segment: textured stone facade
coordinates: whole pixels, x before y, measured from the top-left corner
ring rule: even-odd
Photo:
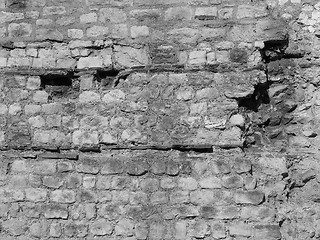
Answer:
[[[320,4],[311,0],[87,0],[0,0],[0,240],[63,239],[150,239],[188,239],[267,240],[320,239],[318,204],[320,200],[319,133],[319,42]]]

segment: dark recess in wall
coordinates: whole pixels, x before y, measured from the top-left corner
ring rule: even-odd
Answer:
[[[257,112],[259,111],[259,106],[260,108],[261,104],[268,104],[270,103],[270,99],[268,94],[268,90],[271,84],[270,82],[265,82],[267,83],[260,83],[255,86],[255,89],[253,94],[248,98],[244,98],[239,100],[238,103],[239,108],[243,108],[246,110]]]
[[[111,88],[116,86],[117,82],[116,83],[117,77],[120,71],[118,70],[113,69],[111,70],[106,71],[104,70],[97,70],[95,77],[96,81],[100,82],[101,86],[102,87],[106,89]]]

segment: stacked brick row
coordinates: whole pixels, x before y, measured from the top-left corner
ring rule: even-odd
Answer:
[[[136,2],[130,1],[84,1],[79,0],[72,3],[62,1],[59,5],[52,1],[38,1],[28,0],[15,2],[2,0],[0,4],[1,15],[0,22],[0,33],[3,49],[0,49],[0,67],[64,68],[68,69],[99,68],[111,67],[122,68],[163,64],[179,64],[193,68],[233,62],[238,63],[246,63],[250,66],[255,66],[260,60],[259,49],[264,48],[263,41],[279,39],[285,39],[287,32],[285,20],[295,18],[301,8],[301,1],[282,2],[271,1],[267,3],[244,1],[238,4],[227,1],[151,1]],[[274,20],[271,10],[275,9],[281,11],[283,21]]]
[[[99,154],[80,154],[76,152],[54,153],[27,153],[9,152],[3,154],[1,163],[0,212],[1,237],[23,239],[32,239],[36,238],[47,239],[61,238],[66,239],[106,239],[163,239],[230,239],[243,237],[257,239],[281,239],[280,228],[275,217],[277,211],[274,205],[270,203],[258,176],[253,172],[255,169],[248,157],[238,153],[184,154],[172,151],[163,153],[152,151],[133,152],[125,151],[120,153],[116,151]]]
[[[229,121],[231,111],[237,113],[237,95],[253,93],[254,89],[253,85],[260,81],[265,81],[265,74],[261,71],[255,71],[256,76],[252,77],[248,74],[242,74],[242,80],[238,79],[238,86],[234,87],[234,77],[239,77],[240,73],[233,73],[217,74],[201,72],[191,73],[158,73],[154,74],[138,73],[133,73],[126,79],[118,79],[119,83],[115,86],[115,80],[108,78],[99,80],[92,74],[84,74],[74,78],[71,86],[63,86],[61,93],[61,86],[43,85],[47,82],[39,76],[8,74],[0,79],[1,84],[0,115],[1,119],[0,140],[2,148],[12,148],[19,149],[35,147],[49,149],[55,148],[68,149],[77,147],[109,145],[128,145],[132,144],[149,145],[157,145],[192,144],[229,145],[242,146],[243,140],[241,133],[246,124],[244,117],[240,116],[240,121]]]

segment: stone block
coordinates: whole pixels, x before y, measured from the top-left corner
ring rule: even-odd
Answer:
[[[228,227],[230,235],[231,236],[239,236],[250,237],[252,234],[252,226],[244,223],[238,222],[232,224]]]
[[[244,5],[240,5],[239,7],[238,5],[238,10],[236,15],[237,19],[252,18],[257,18],[264,17],[268,16],[269,13],[268,12],[266,6],[258,6]]]
[[[44,7],[43,10],[43,16],[60,15],[62,15],[66,13],[66,10],[64,6],[51,6],[49,7]]]
[[[184,191],[179,190],[172,192],[170,195],[170,201],[172,204],[185,203],[189,202],[190,201],[189,198],[189,193],[188,191]]]
[[[249,204],[258,205],[264,201],[264,193],[256,190],[251,190],[253,191],[239,191],[235,192],[234,197],[235,202],[239,204]]]
[[[195,181],[197,180],[191,177],[185,177],[183,178],[179,178],[178,181],[178,187],[184,190],[193,190],[197,189],[198,185],[197,181]]]
[[[30,188],[25,190],[26,196],[26,200],[34,202],[44,202],[46,200],[47,196],[47,191],[44,189],[40,189]]]
[[[146,26],[132,26],[131,29],[131,37],[134,38],[145,37],[149,36],[149,28]]]
[[[91,160],[89,156],[81,156],[81,161],[76,167],[77,171],[81,173],[85,173],[96,174],[100,171],[100,165],[96,160],[92,159]]]
[[[14,236],[17,236],[24,235],[28,228],[27,223],[26,221],[22,219],[22,220],[16,218],[12,218],[12,219],[5,221],[2,224],[2,228],[7,232]]]
[[[43,175],[47,175],[54,174],[56,171],[56,161],[52,160],[44,160],[42,161],[38,161],[33,163],[32,165],[32,169],[35,174]]]
[[[77,65],[77,69],[95,68],[102,68],[103,62],[102,58],[100,57],[82,57],[78,60]]]
[[[84,35],[83,30],[79,29],[68,29],[68,37],[74,39],[81,39]]]
[[[197,190],[190,193],[190,197],[191,203],[195,204],[196,205],[209,205],[215,202],[214,193],[211,191],[213,190]]]
[[[222,185],[226,188],[230,189],[234,189],[241,188],[243,185],[243,180],[241,176],[237,175],[227,175],[222,177]]]
[[[221,180],[219,178],[212,176],[211,177],[207,177],[200,180],[199,184],[201,188],[208,189],[213,189],[217,188],[218,189],[222,187],[221,182]]]
[[[206,62],[206,51],[191,51],[189,55],[188,64],[192,66],[194,65],[199,66],[204,65]]]
[[[28,77],[26,88],[30,90],[36,90],[40,88],[41,82],[40,77],[36,76],[30,76],[32,77]]]
[[[104,26],[91,26],[93,27],[89,27],[86,32],[87,37],[91,38],[104,37],[108,35],[109,33],[109,28]]]
[[[147,179],[143,179],[140,183],[140,186],[143,191],[149,193],[157,191],[159,187],[159,183],[158,179],[152,178],[145,178]]]
[[[0,191],[0,202],[5,202],[3,203],[12,202],[22,201],[24,198],[24,194],[21,190],[17,190],[7,189],[1,188]]]
[[[114,8],[101,8],[99,11],[99,21],[103,23],[109,22],[109,21],[114,24],[115,23],[121,23],[126,22],[127,18],[126,14],[122,9]]]
[[[50,225],[49,236],[53,237],[58,238],[61,236],[62,232],[61,226],[60,223],[53,223]]]
[[[52,219],[67,219],[69,215],[68,212],[67,206],[63,205],[49,205],[45,207],[44,214],[45,218]]]
[[[10,25],[9,23],[8,29],[9,37],[14,38],[26,37],[30,37],[32,33],[32,25],[27,23],[11,23]]]
[[[43,185],[49,188],[60,188],[63,184],[63,180],[61,178],[54,176],[44,176],[42,182],[43,180]]]
[[[187,21],[192,19],[192,9],[189,7],[174,7],[166,10],[165,15],[165,20],[168,21]]]
[[[115,48],[115,56],[116,64],[122,67],[129,67],[143,66],[148,65],[149,61],[149,57],[147,52],[145,48],[139,48],[141,49],[124,46],[119,46],[115,45],[114,50]]]
[[[280,231],[280,227],[277,225],[255,225],[253,231],[254,238],[259,239],[277,240],[282,238],[281,232]]]
[[[108,221],[104,219],[99,219],[97,220],[91,224],[90,223],[89,229],[90,233],[94,235],[95,236],[103,236],[111,234],[113,230],[113,228],[112,224]]]
[[[6,115],[8,112],[8,107],[4,104],[0,104],[0,115]]]
[[[134,231],[134,226],[135,226],[133,221],[128,219],[122,219],[116,224],[115,229],[115,233],[116,235],[125,236],[132,236]]]
[[[85,24],[97,22],[98,16],[95,12],[90,12],[92,13],[82,14],[80,17],[80,23]]]
[[[200,7],[195,10],[195,18],[201,20],[211,20],[217,18],[218,14],[217,7]]]
[[[177,185],[177,183],[171,178],[162,178],[160,181],[160,186],[165,189],[171,189],[176,187]]]
[[[76,199],[75,198],[76,195],[74,191],[70,190],[56,190],[51,192],[50,200],[54,202],[63,203],[71,203],[75,202]]]
[[[149,166],[148,162],[142,159],[136,159],[138,160],[134,160],[127,163],[127,172],[129,175],[136,176],[140,176],[146,174],[149,170],[150,166]]]
[[[33,96],[33,101],[34,101],[38,103],[47,103],[48,99],[48,95],[49,96],[47,92],[43,91],[36,91]]]

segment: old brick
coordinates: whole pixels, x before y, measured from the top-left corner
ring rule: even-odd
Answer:
[[[243,186],[243,180],[241,176],[237,175],[226,175],[228,176],[223,176],[222,181],[222,185],[226,188],[230,189],[234,189],[239,188]]]
[[[125,236],[132,236],[133,234],[134,226],[134,222],[128,219],[121,219],[117,224],[115,227],[115,233],[116,235]]]
[[[96,185],[97,189],[110,189],[111,187],[112,180],[111,177],[99,176],[97,177],[97,181]]]
[[[44,91],[36,91],[34,95],[33,96],[33,100],[38,103],[47,103],[48,99],[48,93]]]
[[[46,231],[47,227],[46,223],[42,221],[38,221],[40,222],[36,222],[31,225],[30,225],[29,229],[30,233],[33,237],[40,238],[45,235],[46,235]]]
[[[131,29],[131,36],[132,38],[145,37],[149,36],[149,28],[146,26],[132,26]]]
[[[151,194],[150,199],[151,204],[164,204],[168,202],[168,197],[166,192],[165,192],[157,191],[159,192],[155,192]]]
[[[127,17],[126,18],[126,14],[122,9],[114,8],[103,8],[99,10],[99,21],[101,22],[105,22],[109,21],[112,23],[121,23],[126,21]]]
[[[50,226],[49,234],[51,237],[55,237],[57,238],[61,236],[62,232],[61,226],[60,223],[52,223]]]
[[[97,174],[100,170],[100,164],[95,160],[90,159],[90,156],[84,156],[80,158],[82,161],[78,164],[76,168],[78,172],[84,173]]]
[[[212,237],[218,239],[224,239],[226,236],[226,229],[224,223],[220,222],[213,222],[209,225],[211,225]]]
[[[178,181],[178,187],[182,188],[184,190],[193,190],[197,189],[198,183],[197,185],[197,181],[194,178],[188,177],[184,178],[179,178]]]
[[[213,176],[211,177],[204,178],[200,180],[199,184],[201,188],[210,188],[208,189],[215,188],[220,188],[222,187],[221,182],[222,181],[218,178]]]
[[[80,23],[84,24],[96,22],[98,18],[97,14],[94,12],[89,12],[91,13],[84,14],[80,16]]]
[[[134,160],[127,163],[127,173],[130,175],[136,176],[140,176],[146,174],[149,170],[149,166],[148,162],[142,159],[136,159],[138,160]]]
[[[28,226],[27,228],[27,223],[25,220],[21,220],[16,218],[12,218],[12,219],[5,221],[2,224],[2,226],[4,230],[9,232],[11,235],[15,236],[19,236],[25,234],[25,231],[26,233]]]
[[[104,164],[101,170],[101,174],[107,175],[116,174],[122,173],[124,166],[123,161],[120,159],[108,159],[107,161],[102,164]]]
[[[100,57],[82,57],[78,60],[77,67],[78,69],[93,68],[102,68],[103,63],[103,59]]]
[[[256,190],[251,190],[253,191],[237,191],[234,195],[234,199],[236,203],[245,204],[250,204],[257,205],[263,202],[264,200],[264,193]]]
[[[47,196],[47,191],[44,189],[40,189],[30,188],[25,190],[26,196],[26,200],[36,202],[42,202],[46,200]]]
[[[95,236],[103,236],[111,234],[113,230],[113,228],[112,224],[108,221],[104,219],[100,219],[91,224],[89,228],[90,228],[90,232]]]
[[[70,162],[66,162],[66,161],[64,162],[58,162],[57,169],[59,173],[72,171],[73,169],[72,163]]]
[[[149,59],[147,51],[144,48],[138,49],[130,47],[122,46],[117,46],[116,44],[115,49],[115,59],[117,64],[123,67],[128,67],[143,66],[148,64],[149,63]]]
[[[113,191],[112,194],[112,201],[115,203],[120,203],[125,204],[129,202],[130,195],[129,191],[125,190],[121,190],[123,191]]]
[[[233,168],[237,173],[241,173],[248,172],[251,170],[251,162],[249,160],[241,158],[236,158],[233,162]]]
[[[83,182],[82,186],[87,189],[91,189],[95,187],[96,181],[96,177],[92,176],[84,176],[83,178]]]
[[[95,192],[88,190],[81,190],[80,194],[79,192],[79,197],[81,202],[95,202],[97,201],[97,197],[95,193]]]
[[[176,187],[177,183],[173,180],[175,179],[169,178],[163,178],[160,180],[160,184],[162,188],[167,189],[171,189],[175,187]]]
[[[105,217],[106,218],[110,220],[117,219],[120,215],[124,208],[117,204],[103,204],[99,206],[99,208],[98,212],[99,216]]]
[[[75,174],[67,176],[66,181],[66,187],[70,189],[79,188],[81,185],[81,175]]]
[[[11,202],[22,201],[24,198],[24,194],[21,190],[5,189],[1,188],[0,191],[0,201],[5,203],[7,202]]]
[[[61,15],[66,13],[66,10],[64,6],[51,6],[49,7],[44,7],[43,12],[43,16],[52,15]]]
[[[45,218],[52,219],[67,219],[69,215],[68,212],[67,207],[64,205],[50,205],[48,206],[47,206],[44,212],[44,214]]]
[[[146,192],[153,192],[157,191],[159,187],[159,183],[158,179],[147,178],[143,180],[140,183],[140,185],[143,191]]]
[[[244,223],[238,222],[232,224],[227,228],[229,228],[229,232],[231,236],[239,236],[250,237],[252,233],[252,226],[249,225]]]
[[[239,209],[235,206],[230,205],[230,206],[223,207],[219,207],[215,218],[218,219],[223,220],[227,220],[239,218],[240,214],[240,213]]]
[[[130,196],[129,198],[130,204],[147,204],[148,200],[148,196],[147,193],[140,191],[130,192]],[[154,196],[153,193],[150,198],[151,203],[153,198],[154,201],[157,201],[158,199],[158,198],[156,200],[155,197],[158,197],[159,197],[159,202],[160,201],[163,200],[162,197],[161,192],[156,192]],[[160,193],[159,196],[157,194],[156,196],[156,193]],[[153,195],[154,197],[152,197]]]
[[[276,240],[281,239],[282,236],[280,231],[280,227],[277,225],[258,225],[254,226],[253,232],[255,233],[253,234],[256,239],[261,239]]]
[[[179,203],[185,203],[189,202],[189,192],[187,191],[175,191],[170,194],[170,202],[174,204]],[[193,193],[192,191],[191,195]],[[192,202],[192,199],[191,200]]]
[[[148,231],[148,225],[146,223],[140,222],[141,223],[137,223],[134,228],[136,238],[139,239],[147,239]]]
[[[206,236],[210,235],[210,226],[205,222],[201,220],[199,220],[190,226],[190,235],[196,238],[204,238]]]
[[[76,201],[75,196],[76,196],[74,191],[70,190],[54,190],[56,191],[52,191],[51,194],[50,198],[53,202],[66,203],[72,203]]]
[[[30,37],[32,33],[32,25],[27,23],[10,23],[8,27],[9,36],[13,38],[26,37]]]
[[[190,193],[191,204],[192,203],[198,205],[207,205],[213,203],[214,203],[214,192],[213,194],[212,190],[197,190]]]
[[[210,20],[214,19],[218,16],[217,7],[200,7],[202,8],[197,8],[195,12],[195,18],[201,20]]]
[[[191,20],[192,16],[192,9],[188,7],[172,7],[174,8],[169,8],[165,13],[165,20],[168,21],[178,21],[187,20]]]
[[[56,161],[52,160],[45,160],[41,161],[35,162],[32,164],[32,168],[35,174],[46,175],[54,174],[56,171]]]

